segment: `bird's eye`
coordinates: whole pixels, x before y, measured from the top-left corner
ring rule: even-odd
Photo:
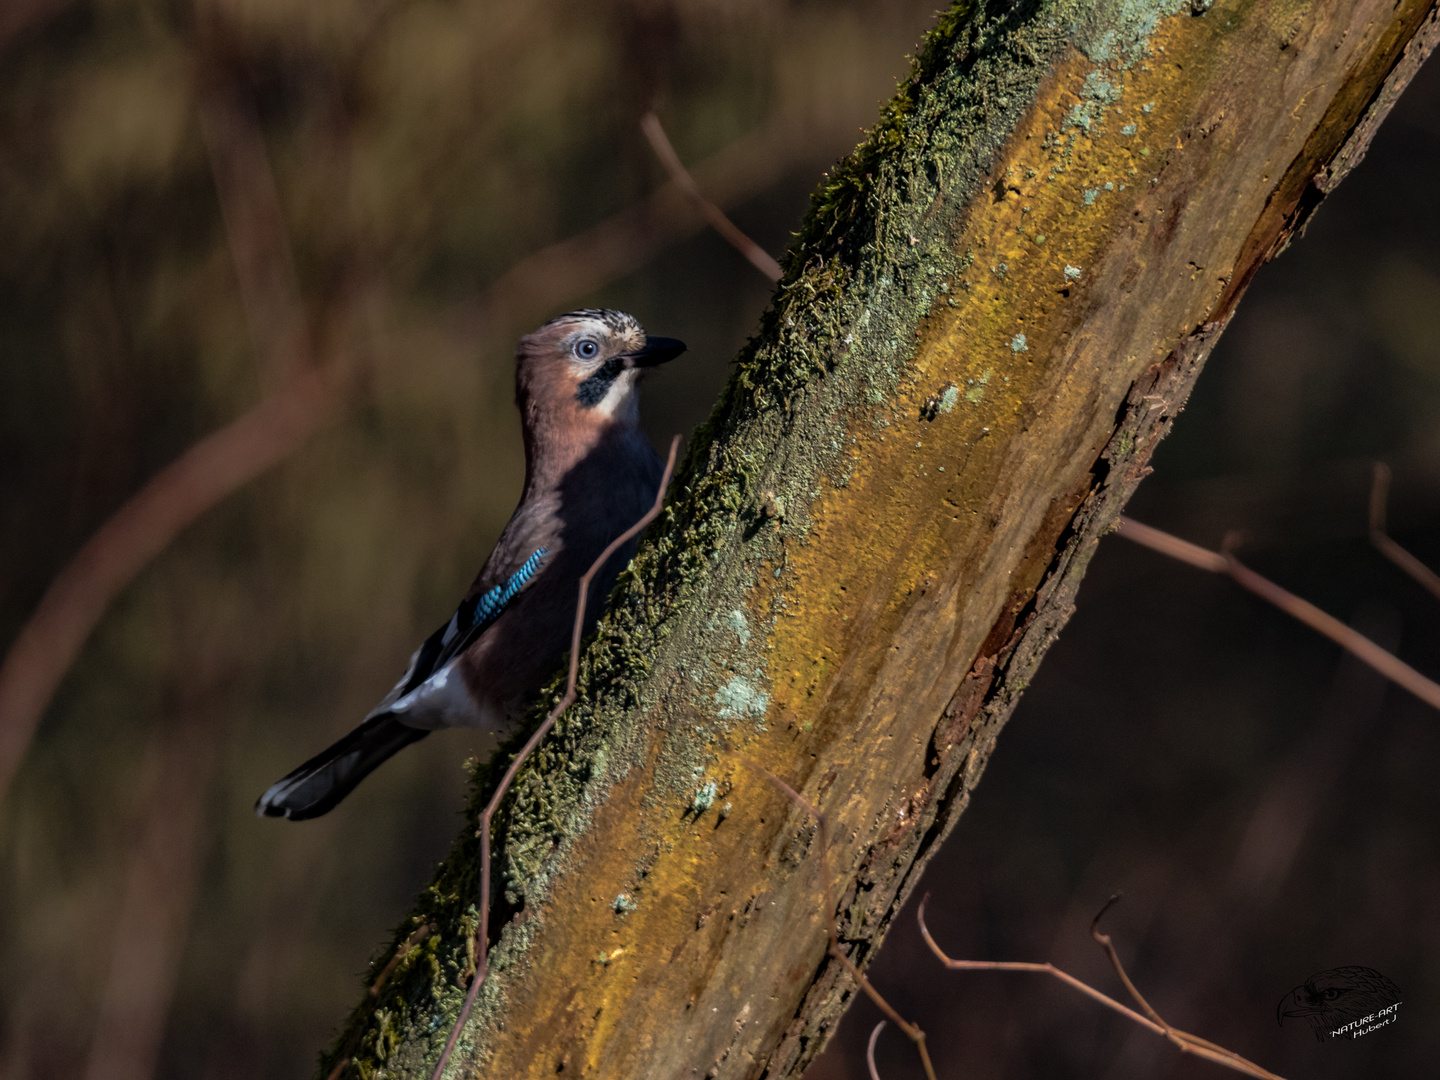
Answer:
[[[585,338],[577,342],[573,347],[573,352],[576,357],[583,360],[593,359],[598,355],[599,349],[598,343],[591,339]]]

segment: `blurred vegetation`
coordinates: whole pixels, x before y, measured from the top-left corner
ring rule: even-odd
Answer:
[[[355,381],[344,414],[288,460],[205,515],[117,599],[60,690],[0,811],[0,1072],[12,1080],[58,1076],[290,1077],[305,1074],[366,981],[366,966],[457,831],[466,756],[489,751],[483,738],[448,732],[398,756],[330,817],[300,826],[255,820],[250,807],[262,787],[353,724],[391,684],[415,643],[446,616],[510,513],[523,471],[510,387],[513,340],[560,309],[604,302],[691,343],[691,355],[647,387],[646,421],[657,442],[702,420],[770,288],[740,256],[695,227],[650,235],[644,265],[593,252],[613,277],[536,311],[523,284],[486,292],[525,257],[627,211],[664,181],[637,123],[654,105],[685,162],[752,145],[772,156],[725,209],[771,253],[782,251],[819,173],[874,120],[933,10],[913,0],[489,2],[28,0],[0,20],[0,644],[9,642],[78,546],[155,471],[284,382],[256,339],[274,328],[248,314],[203,123],[207,102],[232,99],[257,118],[278,196],[313,361],[349,364]],[[931,924],[952,955],[1092,964],[1082,925],[1117,885],[1129,893],[1111,932],[1168,1018],[1281,1070],[1312,1076],[1421,1075],[1440,1052],[1431,1015],[1440,983],[1440,844],[1428,790],[1440,747],[1434,715],[1392,689],[1317,773],[1303,753],[1326,715],[1361,715],[1334,675],[1335,651],[1247,598],[1114,542],[1102,548],[1076,618],[1022,708],[965,822],[932,870]],[[1259,279],[1133,512],[1206,544],[1242,527],[1259,566],[1346,619],[1360,611],[1432,675],[1440,616],[1363,545],[1367,458],[1396,464],[1396,535],[1440,566],[1440,234],[1440,82],[1432,65],[1304,239]],[[887,994],[929,1029],[939,1061],[964,1062],[967,1075],[1165,1075],[1174,1057],[1045,987],[943,975],[899,929],[875,968]],[[1311,973],[1340,963],[1376,966],[1398,982],[1415,1010],[1366,1042],[1325,1047],[1272,1021],[1274,1001]],[[1317,799],[1292,866],[1264,903],[1234,901],[1231,867],[1262,802],[1287,767]],[[863,1077],[864,1005],[812,1075]],[[898,1042],[886,1076],[912,1067]],[[798,134],[747,144],[764,129]]]

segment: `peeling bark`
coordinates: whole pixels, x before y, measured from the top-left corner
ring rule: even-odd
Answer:
[[[826,953],[812,823],[748,764],[754,761],[784,778],[828,814],[840,937],[862,966],[967,802],[1012,708],[1071,611],[1086,563],[1140,480],[1254,271],[1283,247],[1348,169],[1437,36],[1434,0],[996,3],[959,5],[943,16],[874,133],[822,184],[770,308],[711,420],[695,437],[666,512],[636,556],[582,662],[581,697],[523,772],[495,840],[502,877],[492,929],[492,968],[447,1076],[795,1077],[818,1052],[855,987]],[[428,1076],[456,1015],[473,962],[477,845],[468,827],[377,967],[423,924],[436,926],[353,1015],[321,1073],[344,1059],[346,1075]],[[478,771],[474,809],[500,772],[494,765]]]

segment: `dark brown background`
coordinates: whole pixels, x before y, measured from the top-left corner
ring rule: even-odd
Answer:
[[[62,688],[0,813],[0,1076],[69,1077],[86,1069],[107,984],[125,884],[149,865],[158,897],[181,898],[167,939],[143,943],[148,957],[176,954],[155,1075],[218,1078],[300,1076],[362,988],[367,964],[457,831],[465,759],[485,742],[452,732],[409,749],[327,819],[298,827],[253,819],[257,791],[361,716],[464,587],[512,508],[522,469],[510,392],[510,343],[536,320],[503,305],[478,327],[449,317],[516,261],[632,205],[663,178],[635,123],[654,100],[683,158],[696,162],[786,114],[810,118],[764,188],[732,207],[735,220],[772,253],[783,249],[820,171],[854,142],[933,14],[926,4],[597,3],[226,4],[220,41],[197,62],[192,6],[96,0],[37,15],[0,49],[0,642],[9,642],[65,560],[126,496],[194,439],[255,404],[261,389],[193,102],[196,69],[233,79],[264,125],[307,311],[321,324],[357,264],[381,279],[392,321],[418,330],[400,361],[377,365],[347,418],[195,525],[120,597]],[[1108,988],[1114,983],[1085,927],[1111,891],[1127,897],[1106,921],[1133,973],[1164,1016],[1291,1077],[1423,1076],[1440,1053],[1440,845],[1430,795],[1440,763],[1440,717],[1342,659],[1335,648],[1224,582],[1113,539],[1094,560],[1077,613],[1006,732],[976,800],[927,874],[932,928],[952,956],[1051,960]],[[1436,674],[1440,606],[1368,549],[1363,520],[1372,459],[1395,466],[1394,533],[1432,566],[1440,559],[1440,227],[1440,69],[1430,66],[1402,100],[1363,164],[1321,210],[1306,236],[1256,280],[1131,513],[1208,546],[1240,528],[1247,561]],[[928,1030],[942,1075],[974,1077],[1219,1075],[1038,976],[945,973],[930,959],[906,913],[873,969],[878,985]],[[646,424],[657,442],[702,420],[770,290],[751,266],[705,232],[562,307],[599,303],[631,309],[654,331],[688,339],[693,352],[646,388]],[[1276,1027],[1275,1002],[1310,973],[1347,963],[1378,967],[1405,992],[1399,1023],[1355,1042],[1317,1044],[1306,1027]],[[859,1078],[875,1009],[860,1003],[811,1076]],[[167,812],[198,827],[169,837],[152,863],[136,863],[145,822]],[[886,1080],[920,1074],[905,1040],[887,1031],[878,1056]]]

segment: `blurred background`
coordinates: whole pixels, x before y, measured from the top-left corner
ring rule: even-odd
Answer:
[[[771,288],[674,193],[637,123],[652,106],[704,189],[766,250],[782,252],[821,171],[855,144],[935,14],[929,2],[358,0],[11,0],[0,19],[0,648],[13,644],[53,580],[115,512],[157,475],[172,481],[149,506],[179,534],[114,600],[80,650],[0,797],[0,1077],[303,1077],[367,982],[368,964],[459,829],[467,757],[489,752],[483,737],[445,732],[396,757],[331,816],[299,827],[252,817],[257,792],[353,724],[387,690],[416,642],[447,616],[513,508],[524,469],[511,397],[513,341],[556,313],[582,305],[620,306],[692,350],[646,386],[645,423],[657,444],[703,420]],[[1440,717],[1233,585],[1109,538],[1092,564],[1075,617],[1015,716],[972,806],[926,874],[931,928],[954,957],[1049,960],[1112,988],[1087,922],[1117,888],[1127,896],[1106,920],[1133,974],[1164,1016],[1291,1077],[1425,1076],[1440,1056],[1440,815],[1433,809]],[[1363,164],[1324,206],[1304,239],[1258,278],[1130,512],[1211,547],[1238,528],[1243,558],[1433,674],[1440,672],[1440,605],[1369,549],[1364,515],[1373,459],[1393,465],[1392,532],[1430,565],[1440,565],[1440,69],[1431,64],[1401,101]],[[907,911],[872,969],[883,990],[927,1030],[944,1076],[1216,1076],[1038,976],[944,973],[925,951]],[[1400,1022],[1358,1041],[1317,1043],[1305,1025],[1276,1026],[1276,1002],[1314,972],[1351,963],[1378,968],[1404,991]],[[809,1076],[859,1079],[875,1009],[860,1002]],[[908,1044],[890,1030],[877,1051],[886,1080],[920,1074]],[[162,472],[178,459],[212,467],[228,455],[248,463],[227,483]],[[135,543],[113,531],[97,559]]]

